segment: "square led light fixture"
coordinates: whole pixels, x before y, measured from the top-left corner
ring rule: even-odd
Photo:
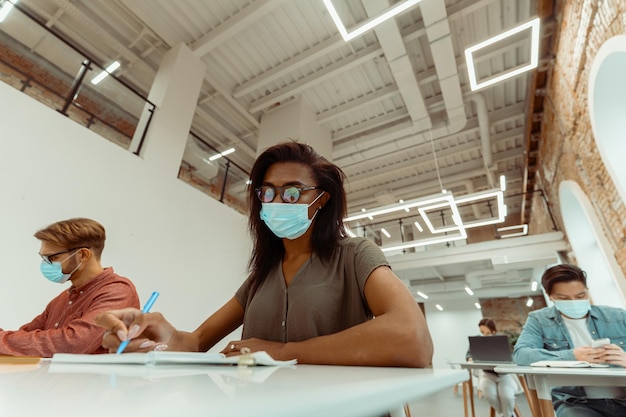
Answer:
[[[528,224],[522,224],[520,225],[510,226],[497,228],[497,232],[500,234],[500,238],[508,238],[513,237],[524,236],[528,234]],[[502,232],[510,232],[508,233],[501,233]]]
[[[407,0],[401,1],[371,17],[359,25],[350,32],[349,33],[338,14],[331,0],[322,0],[328,10],[330,15],[343,38],[346,42],[366,32],[381,23],[401,13],[420,2],[422,0]]]
[[[538,63],[539,47],[539,39],[540,19],[536,18],[530,21],[466,49],[465,54],[471,90],[473,91],[481,89],[528,71],[537,67]],[[530,28],[531,35],[530,44],[531,44],[530,61],[527,65],[518,66],[513,69],[479,83],[477,79],[475,63],[474,62],[474,53],[480,50],[514,35]]]
[[[483,201],[496,200],[494,206],[497,211],[493,217],[485,218],[467,222],[463,222],[464,228],[470,228],[477,227],[504,222],[507,213],[506,205],[504,205],[504,196],[501,189],[492,190],[470,194],[455,199],[455,203],[458,205]]]
[[[461,221],[461,217],[456,204],[455,199],[452,194],[448,194],[446,199],[442,199],[442,202],[423,207],[419,207],[418,210],[423,219],[425,224],[432,234],[452,232],[465,228]],[[453,220],[453,224],[446,226],[435,226],[433,220],[432,222],[429,216],[429,212],[443,209],[444,208],[449,208],[452,213],[451,216]]]

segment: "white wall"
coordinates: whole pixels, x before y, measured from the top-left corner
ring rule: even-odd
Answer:
[[[69,286],[50,283],[39,274],[39,241],[32,236],[35,231],[56,221],[73,217],[90,217],[102,223],[108,232],[102,261],[104,266],[113,266],[118,273],[134,280],[142,304],[155,289],[162,292],[152,311],[161,311],[179,329],[193,330],[210,314],[231,297],[245,277],[250,248],[244,216],[177,179],[160,174],[152,165],[5,84],[0,82],[0,230],[0,278],[3,289],[0,293],[0,328],[15,329],[41,312],[50,299]]]
[[[426,317],[433,341],[434,347],[433,368],[441,368],[450,369],[448,362],[463,362],[469,346],[468,341],[468,336],[479,334],[478,323],[482,318],[482,314],[480,310],[476,309],[461,309],[455,310],[454,306],[448,307],[443,311],[437,310],[431,302],[426,305]]]

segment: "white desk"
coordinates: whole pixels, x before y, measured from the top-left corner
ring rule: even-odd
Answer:
[[[568,368],[517,366],[507,366],[496,366],[495,371],[499,373],[505,373],[524,374],[528,379],[532,380],[533,385],[537,395],[543,417],[554,416],[554,412],[551,399],[551,388],[557,386],[626,386],[626,369],[622,368]]]
[[[402,405],[467,380],[467,372],[460,370],[447,370],[299,365],[291,367],[262,367],[240,368],[228,366],[213,366],[75,365],[61,365],[44,362],[39,365],[0,365],[0,416],[23,416],[40,415],[48,417],[106,417],[213,416],[228,417],[249,416],[260,417],[379,416],[391,411],[393,415],[404,415]]]

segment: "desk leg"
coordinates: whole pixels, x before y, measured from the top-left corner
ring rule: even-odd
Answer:
[[[467,389],[470,402],[471,410],[471,417],[475,417],[474,397],[473,392],[473,387],[472,372],[469,368],[468,370],[469,374],[469,378],[467,382],[468,389],[467,387]],[[467,413],[466,411],[466,415],[467,417]]]
[[[534,387],[536,390],[540,409],[542,413],[542,417],[554,417],[555,413],[551,399],[551,387],[548,383],[548,376],[536,374],[533,378]]]
[[[404,407],[400,407],[391,411],[390,410],[389,416],[392,417],[407,417],[405,411],[407,408],[406,404]]]
[[[462,392],[463,397],[464,413],[464,417],[468,417],[468,403],[469,387],[468,389],[469,382],[465,380],[462,384],[462,388],[463,394]]]
[[[526,382],[526,379],[524,375],[519,375],[519,379],[523,389],[528,402],[531,413],[533,417],[543,417],[539,404],[537,395],[536,390],[529,388]]]
[[[539,405],[542,413],[542,417],[555,417],[555,414],[553,404],[551,400],[539,399]]]

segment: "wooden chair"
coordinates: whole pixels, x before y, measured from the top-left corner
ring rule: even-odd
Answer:
[[[517,404],[515,404],[514,412],[516,417],[522,417],[522,415]],[[490,407],[490,417],[495,417],[496,415],[495,409],[492,407]]]

